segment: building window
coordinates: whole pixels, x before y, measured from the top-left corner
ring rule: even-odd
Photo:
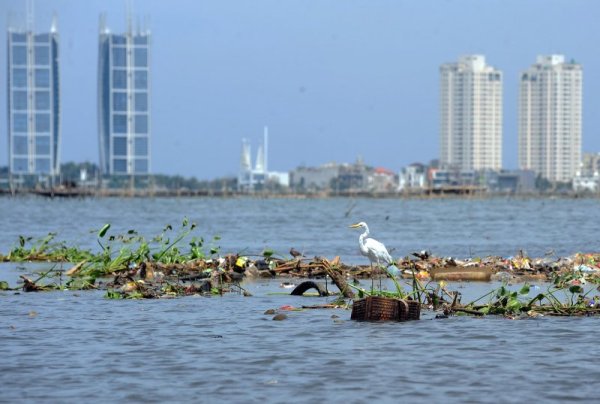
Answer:
[[[12,106],[14,110],[27,110],[28,108],[28,98],[27,91],[19,90],[15,91],[13,91],[13,106]]]
[[[135,133],[140,134],[144,134],[148,133],[148,119],[147,115],[143,114],[137,114],[139,115],[135,115]]]
[[[148,38],[147,36],[143,36],[139,35],[134,37],[134,44],[139,45],[146,45],[148,42]]]
[[[113,137],[113,155],[116,156],[127,156],[127,138],[125,137]]]
[[[19,136],[15,135],[17,136],[13,136],[13,153],[17,155],[27,155],[28,153],[28,137],[26,136]]]
[[[148,100],[147,93],[145,92],[137,92],[139,93],[135,93],[135,111],[138,112],[147,112],[148,110]]]
[[[39,136],[39,135],[35,137],[35,147],[36,155],[50,155],[50,136]]]
[[[134,154],[139,157],[147,157],[148,155],[148,141],[147,137],[136,137],[135,140],[135,144],[134,142],[135,147]]]
[[[13,76],[12,78],[14,87],[27,87],[27,70],[24,68],[13,68]]]
[[[123,92],[116,92],[114,93],[113,94],[113,110],[116,111],[127,111],[127,93]]]
[[[147,84],[147,71],[143,70],[145,71],[135,71],[134,81],[134,85],[135,89],[147,89],[148,85]]]
[[[35,71],[35,86],[39,88],[49,88],[50,84],[50,74],[49,69],[40,68],[36,68]]]
[[[50,95],[49,91],[36,91],[35,94],[35,106],[36,110],[49,110],[50,108]]]
[[[148,63],[148,52],[146,47],[136,47],[134,53],[134,65],[137,67],[147,67]]]
[[[16,172],[28,172],[28,159],[26,158],[14,158],[13,161],[13,170]]]
[[[27,133],[28,131],[28,115],[25,113],[14,113],[13,116],[13,130],[14,132],[18,132]]]
[[[48,34],[37,34],[39,35],[35,35],[34,40],[37,43],[48,43],[50,38]]]
[[[114,114],[113,117],[113,132],[116,133],[127,133],[127,117],[126,115],[118,114]]]
[[[27,63],[27,47],[25,46],[13,46],[12,51],[12,64],[15,65],[26,65]]]
[[[47,46],[35,46],[34,49],[34,60],[36,65],[48,65],[49,63],[49,47]]]
[[[120,45],[124,45],[126,44],[126,40],[125,36],[121,35],[114,35],[113,34],[112,39],[113,44]]]
[[[146,159],[135,159],[134,164],[134,169],[135,173],[142,174],[148,173],[148,160]]]
[[[126,71],[124,70],[118,69],[114,69],[113,72],[113,88],[118,89],[126,89],[127,87],[127,78]]]
[[[36,158],[35,161],[35,172],[38,173],[49,173],[50,171],[50,159],[48,158]]]
[[[36,132],[40,133],[46,132],[50,132],[50,114],[48,113],[36,113],[35,116],[35,126]]]
[[[12,33],[12,41],[15,42],[27,42],[26,34],[22,33]]]
[[[115,158],[114,160],[113,158],[113,171],[116,173],[127,173],[127,160],[125,159],[119,159]]]
[[[126,49],[121,47],[114,47],[112,50],[113,61],[113,66],[121,67],[125,67],[126,65]]]

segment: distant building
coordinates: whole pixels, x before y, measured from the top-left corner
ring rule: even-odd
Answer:
[[[397,190],[397,181],[394,173],[384,168],[374,169],[365,165],[363,161],[359,158],[354,164],[345,163],[341,164],[334,163],[330,163],[317,167],[298,167],[290,173],[290,186],[297,191],[308,191],[312,192],[319,191],[346,192],[388,192]]]
[[[150,30],[134,32],[130,21],[127,32],[120,34],[112,34],[106,26],[103,15],[100,23],[99,46],[98,88],[100,164],[103,174],[116,175],[146,175],[150,173],[151,163],[150,153],[151,123],[150,103],[151,97],[150,74]]]
[[[579,176],[586,177],[596,176],[600,175],[600,153],[584,153],[580,164],[579,168],[576,173]]]
[[[454,167],[460,170],[501,169],[502,159],[502,72],[486,64],[484,55],[462,56],[458,62],[445,64],[440,67],[440,165]]]
[[[574,62],[566,63],[563,55],[551,55],[549,56],[538,56],[536,63],[521,75],[520,88],[519,121],[519,165],[521,169],[531,169],[549,181],[570,181],[575,175],[581,158],[582,116],[582,67]]]
[[[486,186],[489,191],[494,192],[517,194],[518,193],[530,193],[535,191],[535,173],[530,170],[505,170],[497,171],[488,170],[479,173],[481,179],[481,183]]]
[[[584,191],[596,192],[600,191],[600,153],[585,153],[579,167],[573,180],[573,190],[577,192]]]
[[[33,29],[33,20],[29,21],[27,30],[8,29],[7,79],[9,167],[10,173],[20,175],[40,175],[57,176],[60,170],[60,105],[59,72],[59,40],[56,19],[54,17],[49,33],[34,34]]]
[[[368,176],[368,190],[372,192],[387,193],[394,192],[398,190],[398,183],[397,178],[394,172],[390,170],[385,168],[380,167],[374,169]]]
[[[340,173],[340,165],[333,163],[329,163],[318,167],[299,167],[292,171],[290,177],[290,186],[295,189],[301,191],[319,191],[331,189],[332,181],[338,177]]]
[[[423,164],[415,163],[401,169],[399,176],[399,180],[398,189],[401,191],[419,190],[427,188],[428,184],[427,177],[426,168]]]
[[[244,138],[242,142],[242,151],[240,163],[240,170],[238,174],[238,190],[244,192],[250,192],[262,189],[267,186],[277,185],[285,187],[288,187],[290,183],[289,173],[281,172],[272,172],[268,171],[268,128],[264,127],[263,144],[258,149],[254,167],[252,166],[251,155],[251,150],[250,146]]]
[[[355,192],[368,191],[369,180],[372,170],[365,165],[363,160],[359,157],[354,164],[342,164],[339,168],[339,174],[332,182],[332,190],[334,191]]]
[[[476,185],[477,179],[476,172],[472,170],[445,169],[441,168],[430,168],[428,171],[428,176],[429,182],[432,188],[437,189],[452,186],[469,186]]]

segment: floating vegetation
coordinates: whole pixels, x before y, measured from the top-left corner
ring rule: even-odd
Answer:
[[[355,284],[355,280],[372,277],[371,267],[343,264],[339,258],[309,257],[291,252],[289,258],[267,248],[257,255],[221,254],[218,235],[207,240],[195,234],[196,225],[185,218],[177,229],[167,224],[156,237],[146,238],[133,229],[119,235],[114,233],[109,223],[94,232],[98,251],[81,249],[56,239],[56,232],[37,239],[20,235],[17,244],[5,255],[0,255],[0,260],[7,262],[43,262],[70,263],[70,268],[64,270],[57,265],[34,276],[21,275],[18,288],[0,280],[0,290],[35,292],[59,290],[102,290],[109,299],[169,298],[193,295],[221,295],[230,292],[251,295],[238,284],[244,278],[292,278],[331,279],[339,289],[340,298],[359,299],[370,296],[409,300],[435,311],[441,316],[462,315],[498,315],[514,318],[548,315],[567,316],[600,314],[600,254],[579,254],[564,258],[549,255],[543,258],[529,258],[522,251],[513,258],[491,257],[462,260],[449,257],[436,257],[425,251],[397,260],[395,270],[384,275],[392,280],[395,290],[367,290]],[[447,282],[457,280],[491,280],[501,280],[503,284],[470,303],[462,303],[460,292],[449,290]],[[530,281],[540,281],[545,289],[530,285]],[[318,294],[325,296],[330,294],[327,289],[323,292],[317,287]],[[519,282],[519,287],[509,286]]]
[[[93,254],[87,250],[83,250],[73,246],[69,247],[64,241],[55,241],[56,233],[48,233],[48,235],[36,240],[31,237],[27,237],[20,235],[18,238],[18,245],[10,250],[7,255],[0,254],[0,262],[75,262],[90,258]]]

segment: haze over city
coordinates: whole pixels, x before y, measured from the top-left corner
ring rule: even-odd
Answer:
[[[439,156],[439,66],[466,54],[483,54],[489,64],[503,72],[503,167],[517,167],[517,118],[519,74],[535,62],[537,55],[559,53],[583,65],[583,152],[600,152],[600,98],[600,55],[595,48],[600,39],[595,19],[600,10],[600,3],[589,1],[337,1],[329,2],[229,1],[207,2],[183,1],[137,1],[133,6],[134,24],[144,24],[152,33],[151,60],[152,108],[152,172],[209,178],[237,175],[242,138],[248,138],[255,148],[261,140],[263,125],[270,126],[269,167],[275,170],[289,170],[299,165],[319,165],[330,161],[350,162],[361,156],[366,163],[395,170],[416,161],[426,162]],[[97,1],[35,1],[35,32],[47,32],[56,12],[60,42],[61,117],[62,121],[61,161],[98,161],[97,85],[99,14],[106,12],[106,25],[115,33],[126,31],[126,5],[123,0]],[[24,0],[4,0],[0,5],[0,31],[5,45],[8,26],[25,27],[26,7]],[[0,165],[7,165],[6,96],[0,97],[2,124],[0,139]],[[0,77],[6,77],[6,63],[0,63]]]

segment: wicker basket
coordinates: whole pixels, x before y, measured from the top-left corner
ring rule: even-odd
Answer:
[[[408,319],[411,320],[419,320],[420,318],[421,305],[420,302],[412,300],[405,300],[408,304]]]
[[[361,321],[397,321],[401,322],[411,320],[416,320],[420,319],[420,306],[419,302],[409,300],[405,300],[375,296],[370,296],[365,298],[354,301],[351,317],[352,320]]]

